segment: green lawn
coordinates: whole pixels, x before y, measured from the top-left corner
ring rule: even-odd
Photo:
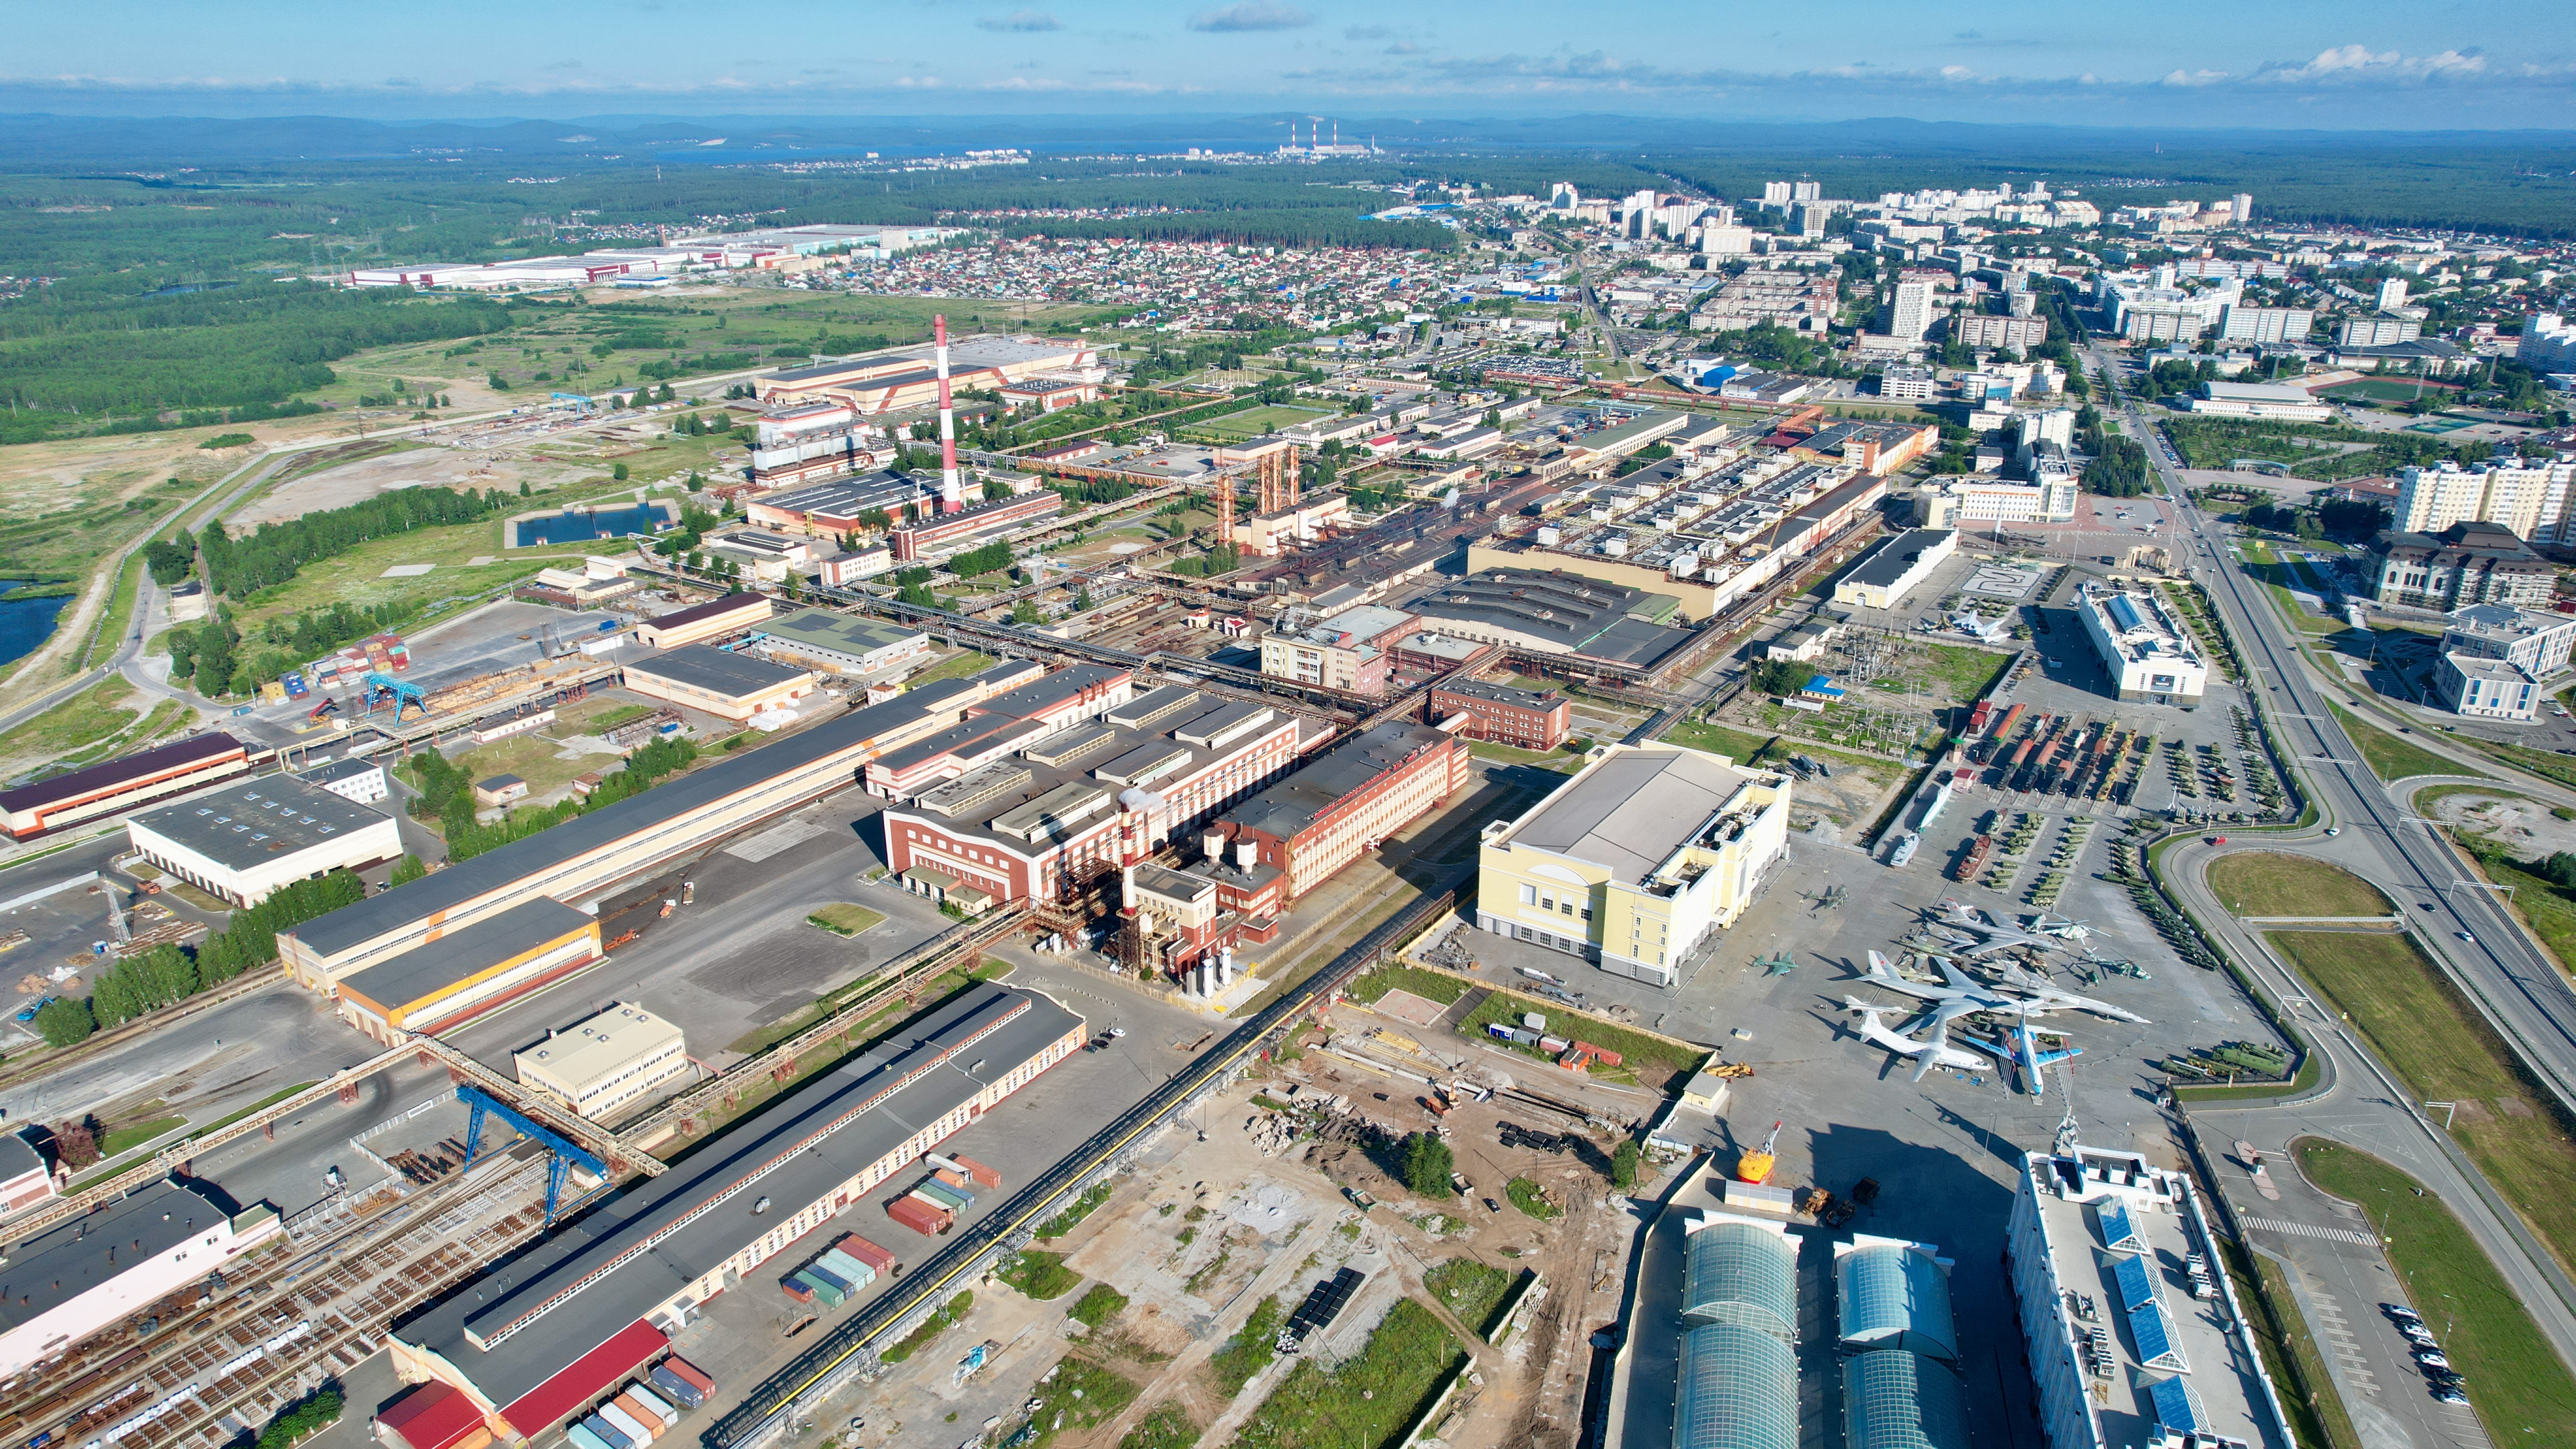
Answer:
[[[118,1127],[106,1133],[99,1145],[104,1156],[112,1157],[142,1145],[186,1123],[186,1117],[179,1115],[171,1115]]]
[[[1493,1022],[1518,1022],[1524,1013],[1539,1012],[1549,1020],[1549,1032],[1621,1053],[1624,1068],[1637,1074],[1643,1085],[1675,1090],[1707,1055],[1692,1048],[1571,1011],[1558,1004],[1495,990],[1479,1003],[1458,1026],[1460,1034],[1491,1041],[1484,1027]],[[1536,1049],[1520,1049],[1535,1055]]]
[[[1223,1398],[1232,1399],[1275,1358],[1274,1340],[1288,1313],[1278,1297],[1270,1297],[1255,1305],[1243,1326],[1209,1358],[1209,1365]]]
[[[1391,964],[1373,970],[1353,980],[1346,993],[1354,1000],[1373,1005],[1389,991],[1400,988],[1414,995],[1445,1005],[1455,1003],[1473,984],[1461,978],[1404,964]]]
[[[1541,1221],[1553,1221],[1563,1215],[1563,1209],[1540,1195],[1539,1184],[1529,1178],[1515,1177],[1506,1184],[1506,1195],[1516,1208],[1528,1216]]]
[[[2576,1384],[2497,1269],[2450,1209],[2406,1174],[2375,1157],[2346,1146],[2309,1137],[2294,1147],[2303,1172],[2323,1189],[2361,1206],[2387,1242],[2387,1253],[2407,1283],[2407,1297],[2465,1379],[2472,1405],[2496,1445],[2560,1445],[2576,1443]]]
[[[887,919],[884,915],[866,907],[852,903],[834,903],[817,909],[806,918],[809,922],[843,937],[853,937],[877,926]]]
[[[196,1129],[192,1136],[200,1137],[228,1126],[312,1087],[316,1083],[304,1082],[278,1090],[248,1106]]]
[[[1678,722],[1666,730],[1662,738],[1667,742],[1730,757],[1739,765],[1746,765],[1760,757],[1764,751],[1781,742],[1780,737],[1754,734],[1714,724]]]
[[[967,1291],[958,1293],[904,1339],[882,1351],[881,1360],[889,1364],[901,1363],[933,1341],[948,1328],[963,1320],[972,1307],[974,1293]]]
[[[1059,1362],[1046,1382],[1032,1392],[1038,1406],[1029,1412],[1029,1421],[1036,1430],[1034,1436],[1021,1442],[1025,1449],[1042,1449],[1062,1433],[1084,1434],[1119,1416],[1141,1392],[1139,1384],[1088,1358],[1070,1355]]]
[[[1428,1310],[1409,1299],[1397,1302],[1357,1355],[1328,1372],[1311,1359],[1301,1361],[1240,1430],[1235,1443],[1246,1449],[1378,1449],[1394,1442],[1419,1415],[1443,1378],[1455,1371],[1466,1358],[1456,1339]]]
[[[993,657],[971,650],[958,654],[925,671],[907,677],[904,682],[908,689],[948,679],[967,676],[992,666],[998,661]]]
[[[2328,706],[2353,742],[2367,765],[2385,782],[2427,774],[2472,775],[2481,773],[2465,765],[2432,753],[2386,731],[2367,724],[2342,707],[2329,701]]]
[[[2384,917],[2396,913],[2397,907],[2372,885],[2339,867],[2306,857],[2274,852],[2243,852],[2222,856],[2209,867],[2210,886],[2228,911],[2241,918],[2294,917]]]
[[[2001,674],[2011,661],[2009,655],[1975,647],[1937,644],[1928,646],[1932,661],[1929,673],[1932,679],[1947,687],[1951,701],[1965,703],[1979,697]]]
[[[1084,1294],[1068,1312],[1067,1316],[1093,1329],[1099,1328],[1127,1306],[1130,1300],[1122,1292],[1107,1284],[1099,1284]]]
[[[2279,932],[2266,938],[2324,998],[2345,1013],[2396,1075],[2407,1083],[2415,1099],[2458,1102],[2452,1135],[2485,1176],[2566,1266],[2576,1267],[2576,1196],[2567,1189],[2576,1179],[2576,1143],[2548,1097],[2525,1080],[2506,1044],[2423,953],[2413,938],[2328,932]]]
[[[1486,1339],[1491,1340],[1495,1315],[1519,1277],[1517,1272],[1503,1270],[1464,1257],[1446,1260],[1431,1268],[1424,1276],[1424,1286],[1462,1322]]]
[[[1120,1441],[1117,1449],[1194,1449],[1202,1432],[1181,1405],[1171,1400],[1155,1405]]]
[[[2452,736],[2452,742],[2464,745],[2524,771],[2566,786],[2576,787],[2576,758],[2515,745],[2494,742],[2464,734]],[[2465,765],[2450,764],[2448,774],[2482,774]]]
[[[2475,856],[2490,879],[2513,890],[2507,908],[2531,930],[2564,971],[2576,962],[2576,894],[2521,865],[2497,842],[2488,837],[2460,833],[2458,842]]]

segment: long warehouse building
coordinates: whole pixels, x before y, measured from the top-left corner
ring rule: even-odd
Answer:
[[[494,1433],[523,1444],[587,1409],[669,1348],[669,1335],[697,1317],[698,1306],[786,1252],[1082,1046],[1089,1032],[1083,1017],[1042,995],[982,982],[806,1082],[749,1123],[572,1222],[543,1243],[393,1331],[388,1342],[394,1365],[404,1382],[443,1381],[471,1396]]]
[[[280,933],[280,955],[295,979],[326,996],[340,996],[345,983],[505,912],[547,901],[579,909],[733,833],[856,783],[861,767],[880,755],[962,722],[974,705],[1042,675],[1038,665],[1020,660],[921,688],[886,703],[855,710],[767,745],[687,773],[656,787]],[[521,969],[551,971],[564,963],[542,948],[570,938],[553,917],[540,926],[551,935],[480,943],[472,959],[450,962],[445,976],[472,985],[495,1004],[528,983],[491,969],[525,949],[539,952],[521,960]],[[405,1004],[409,1019],[450,1023],[463,1019],[447,1003],[414,995],[400,1003],[373,996],[380,1009]],[[402,985],[382,988],[390,996],[442,978],[404,972]]]

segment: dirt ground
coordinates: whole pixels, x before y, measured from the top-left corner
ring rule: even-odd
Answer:
[[[2464,794],[2447,795],[2433,802],[2430,815],[2471,832],[2490,836],[2506,843],[2517,857],[2527,859],[2576,850],[2576,822],[2557,819],[2541,804],[2517,797]]]

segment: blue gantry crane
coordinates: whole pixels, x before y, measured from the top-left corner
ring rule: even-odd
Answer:
[[[430,712],[424,692],[415,684],[378,671],[368,671],[362,678],[368,713],[372,713],[385,695],[395,699],[396,723],[401,722],[403,709],[407,706],[417,707],[423,716]]]
[[[476,1160],[487,1118],[496,1115],[520,1133],[546,1147],[549,1154],[544,1221],[550,1226],[555,1216],[567,1170],[576,1165],[604,1182],[611,1178],[609,1167],[594,1154],[469,1082],[458,1086],[457,1097],[469,1107],[469,1126],[465,1141],[465,1160],[459,1170]]]

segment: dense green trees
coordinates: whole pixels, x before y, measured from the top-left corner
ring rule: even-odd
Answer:
[[[216,523],[197,537],[212,587],[236,601],[262,589],[295,578],[300,563],[331,557],[372,540],[425,528],[478,521],[501,507],[498,493],[425,487],[388,492],[343,508],[311,513],[285,523],[265,523],[253,534],[234,540]]]
[[[1417,1195],[1435,1199],[1446,1199],[1455,1195],[1451,1177],[1454,1167],[1453,1152],[1446,1142],[1429,1133],[1414,1133],[1405,1138],[1400,1149],[1400,1174],[1407,1187]]]
[[[635,751],[621,769],[607,774],[590,796],[541,807],[516,810],[490,826],[477,821],[470,774],[433,750],[414,756],[404,767],[412,774],[422,793],[408,808],[415,818],[437,821],[452,862],[460,862],[534,834],[562,821],[633,796],[696,760],[698,750],[687,740],[661,738]]]

